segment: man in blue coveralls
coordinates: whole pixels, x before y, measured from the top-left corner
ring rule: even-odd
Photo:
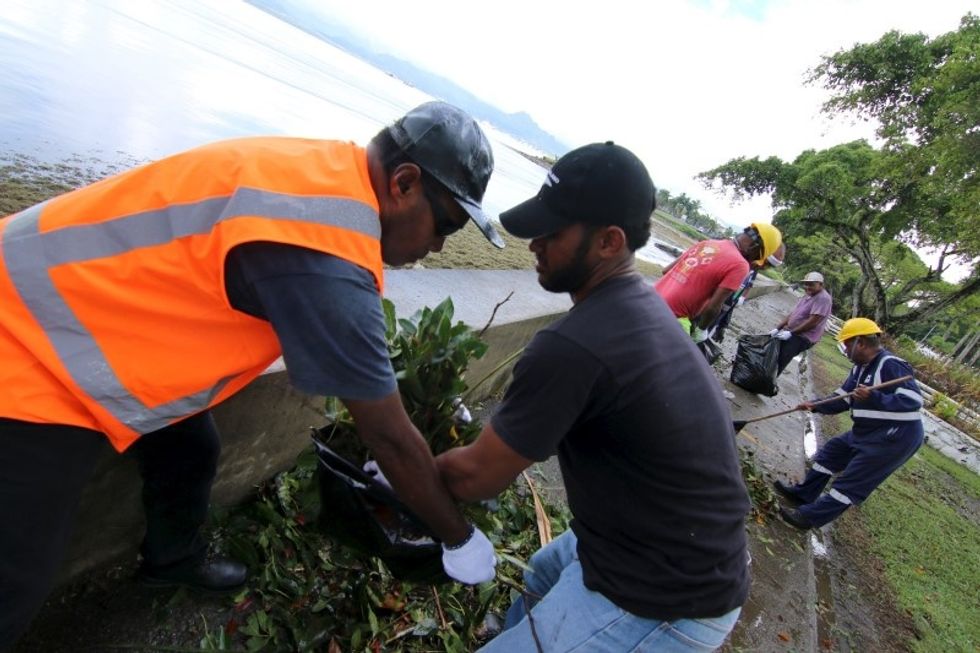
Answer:
[[[873,390],[868,388],[913,373],[912,366],[883,347],[880,341],[881,328],[868,318],[854,318],[844,323],[837,337],[840,349],[855,364],[846,380],[834,394],[843,395],[853,392],[853,396],[817,406],[805,401],[799,408],[823,414],[838,414],[850,408],[853,424],[850,431],[829,440],[817,452],[803,482],[797,485],[788,485],[778,480],[774,482],[775,490],[799,508],[780,507],[780,514],[786,522],[802,530],[823,526],[836,518],[852,505],[860,504],[882,483],[917,451],[923,441],[923,429],[920,412],[923,402],[921,392],[913,379],[885,388]],[[820,494],[833,475],[837,475],[830,491]]]

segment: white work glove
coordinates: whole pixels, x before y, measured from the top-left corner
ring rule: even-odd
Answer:
[[[391,490],[392,486],[383,473],[375,460],[372,459],[367,461],[362,468],[365,472],[373,477],[377,481]]]
[[[775,328],[771,330],[768,335],[772,337],[776,337],[777,333],[779,333],[780,329],[776,328]]]
[[[790,339],[793,335],[791,331],[785,329],[777,331],[773,337],[784,341]]]
[[[693,329],[691,336],[695,343],[699,343],[707,340],[709,335],[708,331],[695,326]]]
[[[482,531],[474,526],[470,536],[460,544],[450,547],[443,544],[442,563],[446,574],[460,583],[472,585],[492,580],[495,576],[495,566],[497,562],[493,545]]]
[[[455,409],[453,416],[454,422],[458,425],[464,425],[472,422],[472,417],[467,407],[462,402],[461,398],[458,397],[452,402]]]

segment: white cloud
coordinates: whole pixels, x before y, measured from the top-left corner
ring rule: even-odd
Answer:
[[[401,7],[377,0],[317,0],[316,7],[371,39],[376,47],[447,77],[506,111],[528,111],[544,129],[573,145],[612,138],[642,156],[658,185],[696,198],[715,216],[740,224],[770,216],[767,200],[733,206],[692,179],[696,174],[738,156],[777,156],[790,160],[800,152],[872,135],[869,126],[844,119],[829,120],[818,112],[826,93],[802,83],[807,70],[820,62],[820,56],[857,43],[875,40],[891,29],[935,35],[956,29],[960,18],[975,5],[970,0],[935,0],[927,3],[889,0],[775,0],[771,2],[711,0],[705,2],[612,0],[458,2],[419,0]]]

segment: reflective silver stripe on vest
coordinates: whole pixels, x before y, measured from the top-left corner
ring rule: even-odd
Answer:
[[[848,395],[849,393],[842,388],[839,388],[834,391],[834,394],[839,395]],[[840,398],[844,401],[849,405],[851,404],[851,396],[841,396]]]
[[[849,505],[854,505],[851,499],[839,491],[833,488],[828,491],[827,495],[837,501],[844,504]]]
[[[231,196],[175,205],[112,219],[101,223],[67,226],[45,234],[39,231],[40,216],[47,202],[29,208],[9,218],[0,243],[3,258],[12,282],[22,300],[45,333],[74,382],[116,419],[141,435],[162,428],[174,420],[204,409],[234,376],[220,379],[211,387],[151,409],[125,389],[92,335],[72,311],[51,280],[49,269],[55,266],[117,255],[139,248],[165,244],[182,237],[207,234],[219,222],[241,216],[257,216],[269,219],[295,220],[340,227],[380,240],[380,223],[376,211],[367,204],[348,198],[310,197],[289,195],[241,187]]]
[[[873,410],[861,409],[852,409],[852,417],[857,418],[890,421],[916,421],[921,419],[920,411],[909,411],[897,412]]]
[[[816,462],[813,462],[811,466],[812,470],[817,472],[828,475],[833,475],[834,472],[827,468]]]
[[[921,406],[923,403],[923,399],[922,395],[908,388],[900,387],[895,392],[896,395],[901,395],[910,399],[914,401]]]

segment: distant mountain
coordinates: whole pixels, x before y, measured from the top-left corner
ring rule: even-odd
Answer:
[[[476,118],[490,123],[502,131],[520,139],[548,154],[560,156],[571,148],[544,130],[526,112],[506,113],[450,80],[422,69],[411,63],[390,55],[375,52],[364,39],[342,25],[290,0],[246,0],[252,5],[318,38],[336,46],[434,97],[438,98],[462,108]]]

